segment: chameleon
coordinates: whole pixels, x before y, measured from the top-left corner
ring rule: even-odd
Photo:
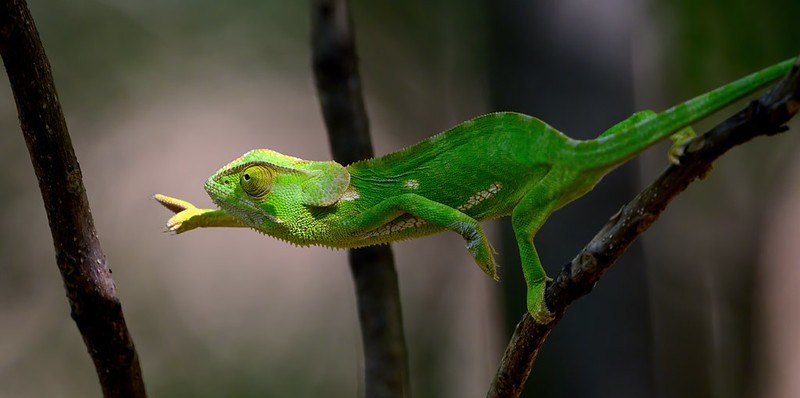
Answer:
[[[511,217],[527,288],[527,309],[537,323],[545,324],[555,320],[544,300],[545,285],[550,281],[541,263],[533,241],[535,235],[552,213],[587,193],[609,172],[665,138],[685,135],[692,124],[787,73],[795,60],[791,58],[658,113],[649,110],[637,112],[593,139],[585,140],[572,139],[539,119],[519,113],[499,112],[479,116],[399,151],[344,166],[334,161],[309,161],[265,149],[252,150],[222,167],[207,179],[204,188],[219,209],[201,209],[186,201],[159,194],[153,196],[157,201],[176,214],[166,222],[168,231],[179,233],[202,227],[248,227],[281,240],[302,246],[319,245],[334,248],[355,248],[415,238],[445,231],[454,231],[463,237],[467,249],[480,269],[495,280],[499,280],[493,249],[480,225],[481,221],[507,216]]]

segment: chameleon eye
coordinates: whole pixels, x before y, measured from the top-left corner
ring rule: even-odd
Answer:
[[[250,166],[243,171],[240,176],[240,184],[243,190],[249,195],[258,198],[262,197],[271,190],[272,178],[272,173],[270,169],[262,166]]]

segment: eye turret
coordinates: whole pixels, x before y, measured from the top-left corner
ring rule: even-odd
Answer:
[[[253,197],[260,198],[267,194],[271,188],[273,176],[273,171],[266,167],[259,165],[255,165],[246,168],[240,175],[240,184],[245,193]]]

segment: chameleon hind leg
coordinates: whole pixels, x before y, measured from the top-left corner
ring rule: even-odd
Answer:
[[[344,223],[346,228],[365,237],[379,236],[385,234],[399,233],[408,228],[416,228],[420,226],[420,222],[429,223],[433,225],[459,233],[465,239],[467,248],[479,267],[488,275],[494,279],[498,280],[496,265],[493,255],[493,250],[477,220],[456,209],[413,193],[407,193],[386,199]],[[409,214],[412,218],[400,219],[403,214]]]
[[[680,164],[679,159],[684,153],[689,142],[693,140],[697,135],[691,126],[688,126],[675,132],[670,138],[673,142],[668,154],[669,161],[676,165]],[[657,117],[657,115],[653,110],[638,111],[628,118],[616,124],[598,136],[598,138],[626,132],[633,128],[638,124],[646,120]]]
[[[512,212],[512,223],[519,249],[521,264],[523,273],[527,288],[527,309],[537,323],[546,324],[553,320],[553,316],[546,306],[544,298],[546,283],[550,280],[543,267],[533,242],[533,238],[552,212],[559,208],[559,198],[554,198],[552,194],[554,190],[549,184],[557,182],[552,173],[540,181],[530,190],[517,205]]]

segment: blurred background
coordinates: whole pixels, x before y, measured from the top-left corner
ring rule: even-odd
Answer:
[[[99,233],[140,356],[148,391],[152,397],[353,397],[361,393],[363,365],[353,289],[344,251],[295,247],[247,230],[210,229],[174,236],[162,232],[169,213],[150,198],[159,192],[210,206],[201,184],[212,172],[249,149],[265,147],[306,159],[330,159],[310,69],[308,4],[302,1],[90,1],[41,0],[29,4],[51,63]],[[406,1],[393,4],[353,0],[352,5],[366,98],[377,154],[392,152],[484,112],[509,109],[535,115],[574,137],[590,138],[639,109],[661,110],[798,53],[800,2],[788,0],[758,2],[675,0]],[[800,139],[798,118],[789,133],[741,146],[718,161],[712,174],[679,197],[662,217],[585,298],[573,305],[546,343],[527,385],[527,396],[558,397],[800,397],[800,268]],[[55,264],[50,232],[6,77],[0,80],[0,289],[0,397],[101,397],[94,369],[72,319]],[[493,283],[476,267],[455,233],[395,244],[411,372],[413,397],[484,397],[510,333],[524,310],[524,289],[508,222],[483,223],[500,253],[503,282]],[[553,216],[535,240],[545,266],[554,275],[626,200],[666,168],[666,146],[660,146],[607,177],[595,191]],[[723,115],[694,126],[702,132]]]

